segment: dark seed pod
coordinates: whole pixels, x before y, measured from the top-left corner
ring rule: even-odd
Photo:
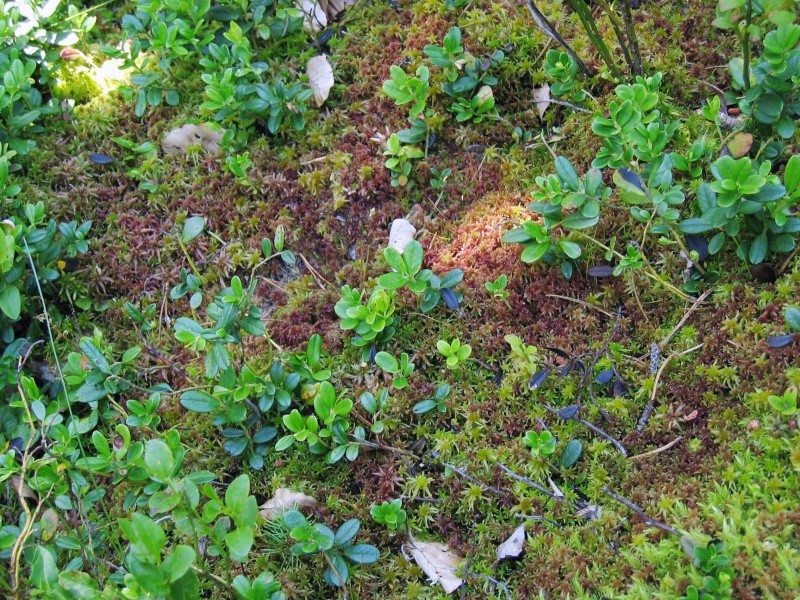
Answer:
[[[644,184],[638,174],[628,169],[624,168],[620,168],[618,172],[623,179],[627,182],[633,185],[639,189],[643,191],[644,189]]]
[[[773,336],[768,337],[767,342],[768,346],[775,349],[782,348],[787,346],[792,343],[794,338],[794,334],[786,334]]]
[[[114,159],[108,155],[103,153],[93,153],[89,155],[90,161],[96,164],[103,165],[108,164],[114,162]]]
[[[564,420],[570,420],[574,418],[577,414],[581,406],[574,404],[562,408],[557,411],[557,416]]]
[[[699,260],[703,261],[709,257],[708,242],[704,237],[696,234],[686,234],[685,239],[687,246],[690,251],[696,251],[699,256]]]
[[[528,383],[528,387],[530,390],[534,390],[540,387],[544,382],[549,374],[550,370],[549,367],[538,372],[530,379]]]
[[[614,369],[608,369],[600,372],[596,377],[596,383],[601,384],[599,385],[604,385],[610,382],[614,374]]]
[[[24,441],[22,437],[17,437],[12,439],[9,443],[8,448],[11,450],[13,450],[18,460],[22,460],[23,454]]]
[[[589,268],[588,273],[590,276],[600,278],[609,277],[613,275],[613,267],[609,265],[597,265]]]
[[[458,310],[460,304],[457,296],[451,289],[447,288],[442,288],[441,293],[442,299],[447,307],[452,310]]]

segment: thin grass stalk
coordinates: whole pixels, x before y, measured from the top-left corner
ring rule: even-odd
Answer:
[[[753,9],[752,0],[747,0],[745,23],[745,27],[742,36],[743,79],[744,91],[747,92],[750,87],[750,37],[749,30],[752,20]]]
[[[621,74],[615,63],[608,47],[599,32],[596,25],[596,21],[584,0],[570,0],[571,6],[581,21],[588,36],[600,54],[602,58],[615,78],[620,78]]]
[[[597,3],[608,17],[625,59],[631,72],[634,70],[633,59],[629,48],[630,44],[626,35],[623,31],[623,25],[614,9],[610,6],[607,0],[597,0]],[[620,0],[624,4],[626,0]]]
[[[644,75],[643,63],[636,33],[632,17],[631,6],[631,0],[619,0],[622,4],[622,11],[625,24],[625,28],[632,57],[633,62],[631,66],[634,75]]]

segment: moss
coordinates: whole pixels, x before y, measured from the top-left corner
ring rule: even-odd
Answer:
[[[602,260],[602,251],[588,248],[576,275],[568,281],[550,267],[523,265],[517,248],[499,242],[510,223],[525,218],[536,176],[552,172],[552,155],[536,136],[541,133],[552,150],[586,171],[601,142],[591,131],[592,114],[552,104],[542,119],[530,101],[531,90],[548,80],[540,69],[547,43],[522,6],[482,0],[462,10],[425,0],[395,11],[384,3],[361,3],[345,16],[348,28],[328,45],[338,85],[302,133],[253,138],[250,147],[252,188],[236,183],[216,156],[136,157],[110,138],[156,142],[172,126],[201,119],[202,83],[190,70],[181,74],[181,106],[152,109],[140,120],[117,93],[94,97],[75,79],[65,93],[87,96],[68,121],[54,121],[27,162],[26,200],[44,199],[59,219],[93,219],[92,249],[69,288],[113,304],[105,313],[72,313],[68,300],[57,307],[64,315],[60,345],[98,325],[119,349],[142,341],[122,311],[124,301],[157,306],[156,328],[144,340],[189,373],[158,369],[143,376],[146,383],[167,382],[177,390],[196,378],[202,360],[173,341],[171,323],[189,310],[186,302],[166,299],[189,262],[174,238],[189,215],[203,215],[210,233],[189,243],[188,254],[202,272],[206,300],[237,274],[248,279],[266,238],[282,225],[298,262],[293,269],[275,260],[259,268],[256,292],[272,341],[286,351],[303,349],[311,334],[320,333],[337,388],[348,388],[351,397],[389,384],[374,367],[364,364],[332,311],[342,284],[369,289],[387,268],[380,256],[392,219],[412,214],[425,250],[425,266],[440,274],[457,267],[464,271],[462,308],[421,315],[414,295],[399,295],[401,324],[387,349],[411,354],[417,368],[407,389],[393,391],[379,443],[416,454],[362,447],[358,460],[328,466],[302,448],[268,452],[264,471],[253,471],[222,450],[222,438],[205,416],[187,414],[173,396],[162,405],[162,428],[180,427],[187,467],[211,470],[224,482],[248,471],[259,503],[282,485],[303,490],[322,501],[313,518],[331,525],[360,517],[364,539],[384,550],[378,566],[355,568],[348,595],[354,598],[443,598],[400,553],[403,535],[391,535],[368,517],[370,504],[403,495],[413,531],[443,540],[471,558],[470,572],[496,576],[519,598],[674,598],[701,578],[675,537],[653,528],[604,494],[606,484],[641,506],[646,513],[704,540],[723,539],[735,565],[735,598],[789,598],[797,586],[797,549],[798,431],[772,413],[765,397],[798,383],[799,344],[769,350],[766,337],[783,331],[781,307],[800,295],[800,269],[796,259],[774,284],[758,284],[735,259],[720,261],[724,281],[662,349],[662,358],[703,344],[702,348],[671,360],[656,385],[649,363],[649,345],[664,340],[686,313],[685,305],[642,278],[600,280],[586,276],[586,266]],[[408,58],[410,69],[422,60],[424,44],[438,42],[454,24],[462,28],[466,46],[476,55],[502,48],[508,56],[496,69],[498,107],[507,121],[460,127],[448,115],[449,100],[437,86],[429,103],[437,113],[436,141],[414,170],[414,190],[392,188],[375,137],[407,126],[407,112],[379,92],[390,66]],[[635,19],[648,69],[666,71],[664,90],[686,121],[673,144],[678,152],[712,130],[698,117],[688,116],[711,91],[704,81],[725,85],[717,68],[736,52],[728,36],[711,45],[713,2],[688,6],[644,2]],[[575,420],[558,420],[544,406],[563,407],[577,401],[580,376],[555,377],[564,363],[542,349],[548,346],[591,357],[608,339],[614,363],[632,388],[621,398],[600,387],[581,415],[622,441],[630,455],[659,451],[631,461]],[[322,580],[323,560],[290,560],[286,541],[274,545],[265,528],[256,548],[276,550],[242,567],[251,576],[266,568],[277,572],[291,598],[325,598],[333,594]],[[524,432],[541,429],[541,420],[555,433],[560,450],[570,438],[583,441],[582,460],[558,473],[522,445]],[[572,499],[602,504],[602,515],[592,522],[502,473],[498,460],[538,482],[550,474]],[[543,387],[529,391],[530,371],[509,355],[506,334],[518,334],[555,370]],[[494,549],[520,522],[520,514],[554,520],[528,522],[529,540],[522,560],[494,565]],[[574,15],[560,3],[540,3],[583,57],[600,66]],[[596,231],[598,239],[638,240],[642,232],[621,212],[605,214]],[[475,360],[450,372],[434,349],[437,340],[455,338],[472,345]],[[412,406],[431,395],[440,381],[453,385],[445,414],[414,415]],[[655,242],[646,242],[655,265],[677,282],[684,266]],[[243,360],[266,366],[273,351],[259,338],[243,345]],[[581,82],[604,107],[614,84],[600,77]],[[504,273],[509,279],[507,304],[488,295],[483,285]],[[427,185],[432,167],[454,169],[442,194]],[[465,597],[484,598],[494,593],[482,578],[472,577]],[[290,68],[300,68],[312,51],[297,39],[285,47],[296,52]],[[634,428],[654,389],[656,410],[641,433]],[[535,134],[528,148],[516,144],[510,134],[517,125]],[[116,159],[110,166],[94,165],[87,155],[100,151]],[[163,367],[166,359],[146,356],[142,367]],[[475,482],[443,467],[444,462],[466,469]],[[600,19],[604,37],[615,45],[607,20]],[[613,368],[610,358],[601,359],[595,370]],[[276,74],[287,66],[270,56]],[[616,334],[613,315],[623,309]]]

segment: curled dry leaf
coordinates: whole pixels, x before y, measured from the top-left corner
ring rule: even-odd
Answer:
[[[544,117],[546,110],[549,109],[551,96],[549,83],[539,88],[534,88],[533,93],[533,98],[540,118]]]
[[[522,554],[524,547],[526,536],[525,525],[524,523],[515,529],[511,536],[499,545],[496,550],[497,562],[510,558],[517,558]]]
[[[20,497],[33,500],[37,500],[37,494],[32,488],[17,475],[12,475],[10,479],[10,486]]]
[[[60,58],[66,61],[86,60],[86,56],[79,50],[72,47],[64,47],[59,53]]]
[[[313,0],[296,0],[295,7],[304,15],[304,30],[311,34],[320,32],[328,25],[328,19],[326,13],[321,3]]]
[[[409,550],[414,560],[432,582],[441,584],[446,593],[451,593],[457,589],[463,584],[463,580],[456,574],[462,560],[461,555],[444,544],[436,542],[424,542],[409,536],[409,543],[403,546],[404,553]]]
[[[259,514],[268,520],[272,520],[276,518],[286,511],[295,508],[313,508],[318,504],[317,500],[307,495],[284,488],[278,488],[271,499],[264,503]]]
[[[199,144],[207,154],[218,154],[222,136],[219,132],[211,130],[205,125],[186,124],[178,128],[169,131],[162,141],[162,149],[166,155],[184,154],[190,145]]]
[[[322,9],[329,19],[333,19],[346,8],[355,4],[358,0],[319,0],[319,4]]]
[[[413,240],[416,233],[416,229],[407,219],[395,219],[391,224],[388,247],[392,248],[402,253],[408,243]]]
[[[322,55],[311,57],[307,63],[306,70],[317,107],[321,107],[327,99],[330,91],[334,84],[334,77],[332,68],[326,55]]]

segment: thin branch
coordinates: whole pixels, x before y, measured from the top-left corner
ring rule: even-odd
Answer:
[[[494,493],[498,495],[503,495],[503,492],[500,490],[491,486],[486,485],[468,474],[465,470],[460,469],[453,465],[448,463],[441,463],[446,467],[450,469],[462,477],[473,483],[477,485],[484,491],[488,491]]]
[[[584,74],[589,77],[595,74],[593,70],[588,67],[571,47],[557,31],[553,25],[537,7],[533,0],[527,0],[526,4],[534,19],[537,25],[543,33],[551,38],[564,48],[573,59]]]
[[[625,457],[627,457],[627,451],[621,442],[606,432],[585,419],[577,417],[576,420],[595,433],[606,439]]]
[[[572,103],[550,98],[552,99],[540,100],[531,100],[535,104],[540,104],[544,103],[549,104],[555,104],[565,106],[573,109],[579,112],[591,112],[590,110]]]
[[[639,432],[643,431],[654,409],[656,396],[659,382],[665,368],[673,358],[679,357],[690,353],[704,346],[704,344],[700,344],[679,353],[672,354],[665,359],[658,369],[654,381],[650,397],[636,425],[635,431]]]
[[[359,445],[371,448],[378,449],[406,456],[409,456],[418,459],[419,457],[412,452],[398,448],[377,443],[365,440],[360,440],[351,435],[354,441]]]
[[[630,51],[633,60],[632,69],[634,75],[643,75],[643,68],[641,54],[631,12],[630,0],[620,0],[623,6],[622,10],[625,26],[625,30],[630,46]]]
[[[554,500],[559,501],[564,500],[547,488],[523,476],[519,475],[500,462],[496,462],[497,466],[512,478],[534,488]]]
[[[627,451],[621,442],[602,429],[587,420],[580,417],[576,415],[571,419],[580,423],[589,429],[607,440],[625,457],[627,457]],[[558,414],[558,410],[549,405],[545,405],[545,408],[550,412],[554,414]]]
[[[544,515],[526,515],[519,513],[515,513],[514,517],[519,518],[541,522],[545,522],[558,527],[562,527],[562,525],[556,521],[543,516]]]
[[[547,294],[547,297],[557,298],[572,302],[588,308],[596,310],[607,316],[612,319],[615,318],[615,315],[607,311],[602,308],[592,304],[579,299],[561,295],[557,294]]]
[[[343,594],[344,599],[347,600],[348,594],[346,587],[346,581],[343,577],[339,572],[327,552],[322,551],[322,554],[327,562],[332,571],[335,575],[340,584]]]
[[[701,306],[713,290],[710,289],[705,291],[702,295],[695,300],[692,301],[690,306],[681,319],[664,339],[658,344],[662,350],[668,342],[681,328],[697,308]]]
[[[608,487],[604,487],[603,491],[608,495],[625,506],[638,515],[644,520],[647,525],[652,526],[682,538],[683,535],[680,531],[668,525],[654,519],[645,514],[643,510],[640,507],[629,500],[611,491]]]

